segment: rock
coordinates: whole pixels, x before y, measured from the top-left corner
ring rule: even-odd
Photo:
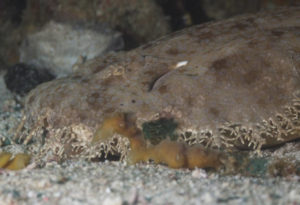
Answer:
[[[29,28],[33,26],[46,24],[50,20],[73,23],[79,22],[87,24],[93,23],[98,24],[103,23],[107,24],[112,28],[119,31],[123,34],[125,41],[125,48],[128,49],[157,38],[170,32],[168,22],[160,8],[155,2],[155,0],[116,0],[112,1],[108,0],[94,0],[90,1],[80,0],[68,0],[57,2],[58,1],[36,0],[28,0],[27,4],[27,8],[24,13],[24,21],[27,22]]]
[[[97,12],[98,17],[102,21],[106,22],[114,28],[122,32],[125,38],[125,48],[128,49],[136,47],[142,44],[158,38],[165,35],[171,31],[167,19],[164,15],[160,7],[152,0],[146,0],[142,1],[138,0],[116,0],[112,1],[108,0],[101,1],[101,3]]]
[[[17,49],[19,45],[20,41],[20,34],[18,28],[22,20],[22,12],[26,5],[26,1],[10,0],[1,0],[0,5],[0,45],[1,43],[0,50],[0,70],[4,68],[9,65],[16,63],[18,60],[18,51]]]
[[[54,79],[55,77],[50,72],[45,69],[37,69],[31,66],[24,64],[17,64],[8,69],[4,77],[6,86],[11,92],[18,94],[22,96],[26,95],[27,93],[38,85],[44,82],[46,82]]]
[[[97,149],[90,147],[91,140],[105,119],[117,113],[127,113],[126,121],[122,126],[131,126],[143,132],[142,128],[144,123],[165,118],[174,120],[176,124],[177,140],[191,144],[202,144],[208,147],[221,149],[225,152],[229,150],[252,149],[274,146],[299,138],[300,93],[299,74],[300,65],[299,50],[300,45],[299,30],[299,17],[300,8],[290,8],[276,11],[242,16],[222,21],[195,26],[150,43],[129,52],[109,55],[86,62],[78,71],[70,77],[53,81],[39,86],[28,95],[25,109],[27,126],[48,131],[48,135],[45,150],[51,150],[60,157],[71,156],[94,156],[103,153],[127,154],[128,142],[116,134],[110,141],[100,141]]]
[[[255,13],[264,10],[273,10],[282,7],[300,6],[299,1],[295,0],[280,0],[282,1],[274,0],[226,0],[228,1],[220,0],[213,0],[215,1],[207,0],[198,1],[196,0],[161,0],[156,2],[162,7],[165,14],[170,20],[170,24],[173,30],[177,30],[188,26],[202,23],[213,20],[219,20],[228,18],[237,15],[248,13]]]
[[[0,112],[2,111],[6,111],[10,110],[11,107],[15,107],[10,105],[15,105],[16,103],[13,99],[14,97],[12,93],[7,89],[6,84],[4,78],[5,73],[3,71],[1,72],[0,73],[0,102],[2,102],[2,104],[0,106]],[[0,125],[0,131],[2,131],[1,127]],[[1,118],[1,114],[0,116]],[[0,138],[1,140],[1,136]]]
[[[67,24],[63,24],[55,22],[50,22],[40,31],[30,35],[23,41],[20,50],[20,61],[25,63],[34,65],[37,67],[48,68],[51,72],[60,77],[72,73],[72,66],[77,62],[80,57],[84,59],[91,59],[95,57],[111,51],[121,49],[123,45],[122,39],[119,33],[113,32],[104,27],[99,27],[96,31],[96,29],[85,28],[84,26],[74,26]]]
[[[231,0],[225,2],[221,0],[210,1],[206,0],[201,1],[189,0],[146,0],[142,1],[138,0],[90,0],[92,1],[78,0],[50,1],[44,0],[28,0],[24,1],[10,0],[2,0],[0,4],[0,10],[3,11],[0,15],[0,40],[1,44],[0,51],[0,70],[3,64],[6,68],[19,62],[19,46],[25,37],[39,31],[50,21],[54,21],[67,24],[76,24],[89,25],[108,24],[109,27],[122,33],[126,50],[136,47],[148,41],[153,40],[170,32],[188,26],[205,22],[211,19],[221,19],[247,12],[256,12],[262,9],[272,9],[282,6],[292,6],[299,5],[296,0],[287,0],[283,1],[273,0],[266,0],[262,1],[254,0]]]
[[[92,29],[91,33],[95,32],[98,33],[107,30],[103,27],[98,25],[105,25],[110,28],[121,31],[125,40],[125,45],[127,49],[138,46],[140,44],[166,34],[170,31],[167,20],[160,9],[156,4],[154,0],[139,1],[135,0],[108,1],[96,0],[89,1],[81,0],[49,1],[45,0],[28,0],[20,2],[16,0],[3,0],[0,4],[0,10],[3,11],[0,15],[0,69],[9,67],[20,62],[20,57],[19,48],[22,42],[24,42],[26,37],[32,36],[41,31],[50,21],[59,22],[65,25],[77,25],[75,31],[79,26],[84,30]],[[101,36],[109,35],[105,31]]]
[[[271,10],[282,7],[299,5],[299,1],[297,4],[297,0],[285,0],[281,1],[275,0],[262,0],[264,1],[256,0],[229,0],[225,1],[219,0],[212,1],[208,0],[204,0],[202,2],[201,1],[202,7],[205,12],[205,13],[209,18],[217,20],[228,18],[237,15],[245,13],[254,13],[261,10]]]

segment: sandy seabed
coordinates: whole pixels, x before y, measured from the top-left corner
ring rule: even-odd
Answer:
[[[69,161],[59,165],[55,162],[48,163],[44,168],[38,169],[31,169],[29,166],[27,169],[15,172],[2,171],[0,178],[0,204],[101,204],[110,205],[133,204],[292,204],[300,204],[300,184],[298,178],[280,179],[282,178],[253,178],[237,176],[220,176],[216,174],[208,174],[203,170],[199,169],[193,170],[178,170],[170,169],[161,165],[156,165],[142,164],[131,166],[118,162],[100,162],[94,163],[83,161]]]

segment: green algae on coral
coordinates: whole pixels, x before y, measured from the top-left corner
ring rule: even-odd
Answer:
[[[178,125],[174,120],[174,119],[161,118],[159,119],[154,121],[146,122],[142,124],[142,130],[145,139],[150,141],[152,143],[151,144],[155,145],[159,143],[168,137],[173,141],[177,140],[178,136],[175,132],[176,129]]]
[[[242,152],[240,153],[234,153],[228,154],[228,157],[224,163],[225,167],[223,174],[228,175],[238,175],[250,177],[281,177],[296,176],[300,176],[300,162],[293,157],[286,157],[278,158],[270,156],[250,156],[250,154],[246,152]]]
[[[264,176],[266,174],[269,161],[268,159],[262,157],[258,158],[249,159],[249,161],[245,169],[246,175],[255,176]]]

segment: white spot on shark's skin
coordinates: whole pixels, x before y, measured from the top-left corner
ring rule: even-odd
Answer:
[[[181,61],[177,63],[175,67],[175,69],[176,69],[180,67],[185,66],[188,64],[188,61]]]

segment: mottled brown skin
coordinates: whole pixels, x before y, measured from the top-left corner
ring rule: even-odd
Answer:
[[[82,135],[77,132],[77,136],[90,142],[96,131],[105,119],[116,113],[132,113],[136,118],[136,127],[141,128],[142,123],[162,117],[173,118],[179,124],[178,131],[183,134],[179,137],[189,143],[200,143],[214,147],[246,149],[273,146],[299,138],[299,124],[300,108],[298,104],[300,84],[299,76],[300,70],[300,23],[299,18],[300,8],[289,8],[276,11],[235,17],[227,20],[200,25],[175,33],[131,51],[124,53],[113,54],[87,62],[72,76],[40,85],[28,95],[25,109],[27,125],[31,126],[38,125],[47,129],[51,138],[55,130],[67,127],[72,128],[79,125],[89,131]],[[197,133],[191,138],[184,138],[186,132]]]

